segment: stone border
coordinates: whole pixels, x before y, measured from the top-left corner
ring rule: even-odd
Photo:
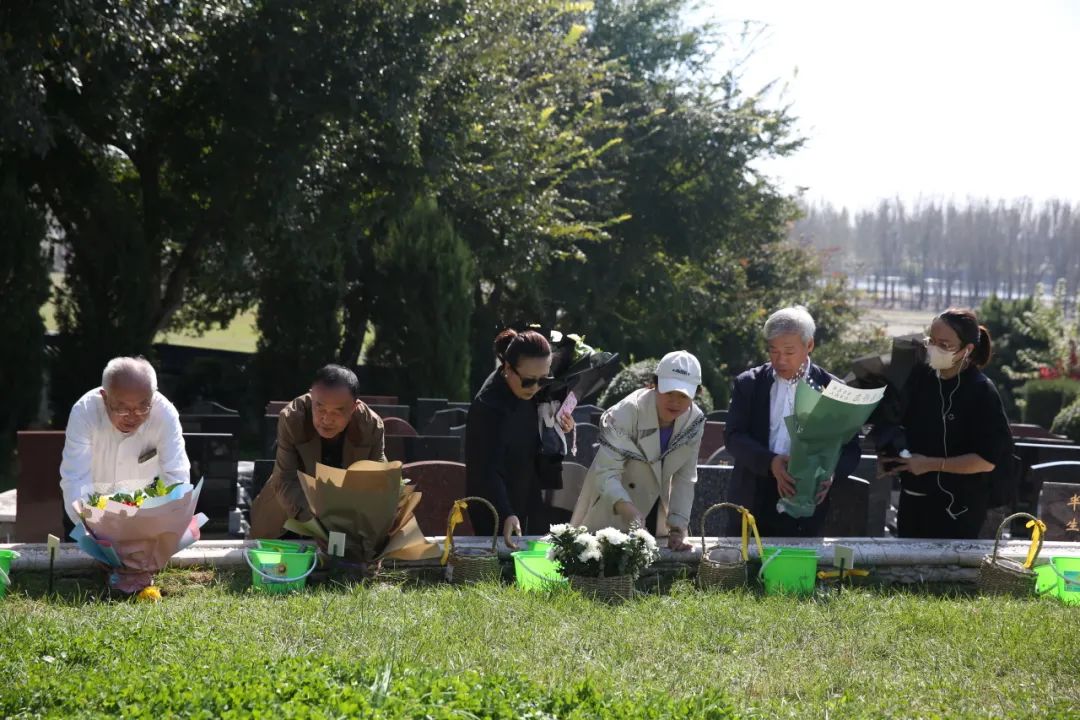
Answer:
[[[993,550],[993,540],[958,541],[887,538],[767,538],[764,544],[813,549],[817,551],[822,566],[831,566],[834,546],[842,545],[854,548],[857,567],[873,569],[875,580],[886,583],[952,582],[966,584],[974,581],[983,558]],[[205,566],[238,568],[245,567],[244,550],[255,545],[254,541],[236,540],[206,540],[198,542],[177,554],[170,564],[175,567]],[[700,558],[700,540],[691,540],[692,550],[684,552],[672,552],[662,547],[660,560],[647,573],[661,575],[694,574]],[[13,572],[48,570],[48,550],[46,544],[0,544],[0,549],[16,550],[22,556],[12,562]],[[73,543],[62,543],[55,559],[55,570],[62,573],[77,573],[92,569],[96,563]],[[1080,543],[1046,542],[1040,556],[1040,560],[1055,556],[1080,557]],[[1022,561],[1027,555],[1029,542],[1015,540],[1001,543],[1000,554],[1005,558]],[[401,569],[438,567],[438,558],[420,561],[393,561],[390,566]],[[490,547],[490,539],[457,536],[455,545],[461,547]],[[509,562],[511,552],[500,539],[498,547],[500,559]],[[740,544],[739,538],[709,538],[708,543]],[[753,560],[758,560],[756,548],[752,542],[750,553]],[[430,541],[442,544],[444,537],[431,537]]]

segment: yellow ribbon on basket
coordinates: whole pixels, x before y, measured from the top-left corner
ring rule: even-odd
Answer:
[[[755,519],[751,512],[745,508],[739,508],[742,515],[741,537],[742,545],[742,555],[745,562],[748,558],[749,531],[752,530],[759,553],[759,558],[764,558],[763,549]]]
[[[454,530],[458,524],[464,522],[464,516],[463,512],[468,506],[467,502],[463,500],[458,500],[453,503],[452,512],[448,524],[447,535],[444,542],[444,549],[441,561],[441,565],[446,565],[452,548],[452,539]]]
[[[1040,519],[1034,519],[1027,522],[1025,527],[1032,529],[1032,543],[1029,549],[1028,554],[1023,567],[1027,569],[1031,568],[1037,556],[1042,534],[1046,531],[1047,527],[1045,523]]]

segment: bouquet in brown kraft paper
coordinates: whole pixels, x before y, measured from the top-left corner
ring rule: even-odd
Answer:
[[[385,559],[415,560],[439,557],[439,546],[427,541],[413,515],[422,496],[403,480],[401,462],[357,461],[344,470],[317,463],[314,476],[298,471],[299,479],[313,517],[304,523],[289,519],[285,527],[295,532],[328,541],[332,532],[342,533],[346,537],[344,556],[348,561],[367,564]]]

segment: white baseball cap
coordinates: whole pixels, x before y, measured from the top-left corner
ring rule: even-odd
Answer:
[[[663,393],[678,391],[693,399],[702,380],[701,365],[695,356],[686,351],[674,351],[664,356],[659,363],[656,370],[658,381],[658,392]]]

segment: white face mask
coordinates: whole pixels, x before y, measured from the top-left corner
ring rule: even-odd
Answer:
[[[960,352],[952,353],[934,345],[927,346],[927,354],[926,363],[933,369],[939,371],[947,370],[953,367],[957,362],[956,357]],[[967,353],[965,353],[963,358],[967,358]]]

